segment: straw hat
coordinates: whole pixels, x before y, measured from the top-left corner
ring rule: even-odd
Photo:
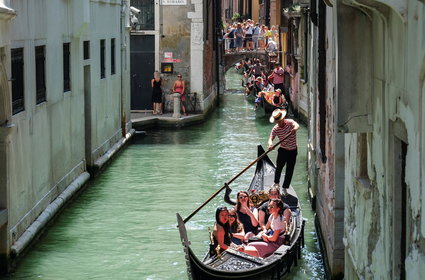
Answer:
[[[279,122],[279,121],[284,119],[286,115],[287,111],[284,109],[275,109],[272,113],[272,114],[269,120],[271,124],[272,123]]]

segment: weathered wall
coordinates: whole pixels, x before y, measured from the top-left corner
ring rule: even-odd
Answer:
[[[122,112],[129,113],[129,71],[125,68],[121,73],[121,32],[120,28],[121,0],[97,1],[46,1],[15,0],[9,5],[17,11],[17,16],[9,23],[10,45],[4,47],[7,51],[6,57],[10,58],[10,48],[24,47],[24,86],[25,110],[12,116],[8,122],[14,126],[5,149],[0,148],[0,156],[7,155],[7,168],[0,164],[1,172],[7,171],[7,190],[0,189],[1,195],[7,194],[8,221],[6,234],[0,233],[2,253],[6,239],[6,255],[15,241],[24,237],[25,242],[18,242],[21,249],[36,231],[28,233],[28,228],[38,228],[33,222],[37,218],[45,221],[54,216],[52,212],[47,213],[43,212],[55,199],[71,186],[81,185],[87,179],[86,164],[92,164],[122,138],[121,130]],[[46,101],[37,105],[35,101],[35,70],[34,47],[41,45],[46,45]],[[64,93],[63,86],[63,43],[70,43],[71,90]],[[105,78],[100,78],[100,39],[106,40],[105,55]],[[115,38],[115,74],[111,74],[111,38]],[[84,67],[90,67],[90,85],[85,94],[84,89]],[[90,60],[83,60],[83,44],[85,40],[90,41]],[[9,97],[0,96],[2,102],[11,102]],[[89,105],[91,114],[87,114],[87,101]],[[130,128],[130,123],[124,120],[124,125]],[[85,150],[88,146],[89,153],[86,158]],[[17,248],[14,253],[20,253]],[[124,55],[128,63],[128,56]]]
[[[367,141],[366,147],[360,140],[364,130],[364,125],[352,125],[345,137],[346,184],[345,229],[346,262],[345,273],[346,279],[371,278],[378,279],[389,278],[396,279],[400,278],[400,264],[405,264],[405,279],[420,279],[425,272],[425,223],[424,216],[425,200],[423,189],[424,159],[424,106],[425,40],[425,5],[422,1],[411,0],[402,2],[388,1],[369,1],[363,5],[353,2],[353,7],[338,6],[339,11],[345,11],[344,17],[340,17],[341,23],[353,27],[358,27],[370,33],[372,40],[366,40],[359,36],[346,36],[346,43],[355,49],[369,48],[372,52],[369,60],[360,55],[359,62],[351,66],[360,73],[371,72],[363,78],[370,82],[370,90],[366,89],[360,96],[363,100],[370,98],[370,117],[373,128],[365,134]],[[404,201],[406,209],[406,225],[402,227],[402,188],[406,189],[406,197]],[[359,176],[359,169],[367,162],[367,176]],[[407,143],[406,159],[403,164],[402,142]],[[401,242],[406,245],[406,259],[401,261],[402,251]],[[401,172],[404,166],[406,172],[405,177]],[[366,156],[361,157],[362,151],[367,151]],[[340,92],[339,98],[347,97]],[[403,235],[403,227],[407,231]]]
[[[161,6],[162,32],[162,37],[160,40],[160,58],[164,58],[164,52],[173,52],[173,57],[182,61],[174,64],[174,73],[170,74],[163,74],[165,82],[164,89],[171,89],[178,73],[182,74],[187,88],[186,92],[192,94],[196,93],[196,109],[202,111],[206,111],[212,106],[217,94],[215,87],[215,66],[215,53],[213,49],[214,24],[213,17],[214,1],[191,0],[187,1],[187,5],[169,6]],[[172,96],[166,96],[167,100],[172,101]],[[204,25],[208,22],[208,26]]]
[[[16,15],[14,10],[10,8],[10,1],[0,0],[0,84],[0,273],[7,270],[7,263],[9,243],[8,237],[8,229],[7,225],[8,219],[8,188],[9,184],[8,173],[9,169],[8,164],[8,153],[7,153],[10,142],[9,135],[12,131],[12,127],[10,125],[11,113],[10,94],[8,78],[10,75],[10,56],[5,55],[10,52],[9,47],[11,39],[9,29],[12,18]]]
[[[299,99],[303,94],[308,95],[309,137],[308,151],[309,155],[308,165],[309,169],[309,186],[310,196],[313,200],[313,206],[316,210],[317,225],[325,259],[326,265],[329,270],[330,277],[341,277],[344,270],[344,246],[342,242],[344,223],[344,137],[339,132],[336,124],[338,120],[337,115],[338,104],[337,89],[338,82],[337,69],[339,61],[338,52],[338,39],[336,29],[336,24],[337,17],[332,8],[318,1],[318,6],[310,8],[318,13],[309,13],[309,38],[308,45],[309,49],[307,67],[302,71],[308,71],[308,77],[307,84],[301,84]],[[298,36],[303,36],[305,26],[301,23]],[[304,45],[299,47],[298,54],[303,54]],[[299,60],[303,62],[304,56]],[[304,63],[300,64],[304,67]]]

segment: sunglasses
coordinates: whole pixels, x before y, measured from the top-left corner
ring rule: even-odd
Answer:
[[[178,76],[176,77],[181,78],[183,76]]]
[[[236,215],[232,214],[227,215],[230,217],[236,218]]]
[[[240,195],[242,196],[239,196],[239,199],[247,198],[249,196],[244,195]]]
[[[270,205],[272,206],[268,206],[269,209],[272,209],[276,207],[277,206]]]
[[[272,196],[273,195],[280,195],[277,193],[272,193],[268,194]]]

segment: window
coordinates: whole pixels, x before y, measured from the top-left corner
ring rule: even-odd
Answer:
[[[154,5],[154,1],[150,0],[132,0],[130,4],[141,11],[142,12],[138,14],[134,13],[131,13],[131,24],[133,29],[138,30],[154,30],[155,28],[155,24],[154,20],[155,16]]]
[[[362,133],[358,135],[358,147],[357,145],[358,153],[358,158],[359,162],[358,167],[358,176],[364,178],[368,178],[368,172],[367,168],[368,160],[367,137],[367,133]]]
[[[116,73],[115,64],[115,38],[112,38],[111,41],[111,75],[114,75]]]
[[[12,113],[15,114],[24,111],[24,63],[23,48],[17,48],[11,50],[11,56],[12,78]]]
[[[70,77],[70,43],[64,43],[63,46],[63,80],[64,92],[70,91],[71,90]]]
[[[84,41],[83,44],[83,54],[84,60],[90,59],[90,41]]]
[[[35,49],[35,54],[36,76],[36,104],[39,104],[45,101],[46,101],[46,93],[45,72],[45,46],[36,46]]]
[[[101,79],[104,79],[105,77],[105,40],[103,39],[101,40],[100,41],[100,75]]]

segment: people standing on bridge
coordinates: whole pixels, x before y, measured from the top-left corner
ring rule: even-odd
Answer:
[[[253,27],[252,23],[253,23],[249,18],[247,21],[245,33],[246,46],[246,50],[253,50],[253,40],[252,42],[253,36]]]
[[[253,33],[252,35],[254,47],[255,50],[258,50],[259,46],[259,44],[261,28],[259,23],[257,23],[255,27],[253,29]]]
[[[182,79],[182,75],[180,74],[177,75],[177,79],[175,82],[173,86],[173,91],[174,93],[178,93],[180,94],[181,108],[183,112],[184,115],[187,116],[186,103],[185,83]]]
[[[244,31],[243,31],[241,23],[237,23],[236,32],[235,30],[236,42],[235,47],[238,52],[242,50],[242,43],[244,35]]]
[[[154,77],[151,81],[152,91],[153,113],[154,115],[159,114],[163,114],[162,101],[162,90],[163,82],[158,71],[154,71]]]
[[[283,167],[286,165],[286,169],[284,181],[282,185],[283,195],[287,195],[287,189],[289,188],[292,178],[297,156],[297,151],[296,132],[299,128],[299,124],[293,120],[284,118],[288,112],[284,109],[275,109],[273,112],[269,120],[272,123],[277,123],[272,130],[268,140],[268,147],[270,150],[274,146],[273,141],[277,135],[279,141],[281,141],[276,162],[276,167],[273,187],[279,187],[280,178]]]
[[[272,25],[271,28],[271,39],[276,42],[279,42],[279,36],[277,27],[274,25]]]

